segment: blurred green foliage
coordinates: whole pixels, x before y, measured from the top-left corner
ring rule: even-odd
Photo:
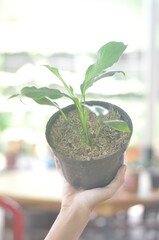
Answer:
[[[0,131],[4,131],[6,129],[10,126],[12,117],[12,113],[8,113],[10,112],[5,113],[3,112],[4,113],[0,113]]]

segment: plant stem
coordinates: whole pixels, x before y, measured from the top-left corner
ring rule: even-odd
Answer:
[[[83,144],[85,142],[85,140],[78,130],[76,126],[70,121],[62,110],[62,109],[59,108],[59,110],[61,113],[64,119],[71,125],[73,129],[79,137],[81,140]]]
[[[85,141],[85,143],[89,146],[91,145],[88,133],[87,125],[86,120],[84,109],[82,106],[81,102],[77,107],[79,114],[79,116],[80,120],[84,135]]]
[[[65,120],[68,121],[68,119],[64,112],[63,113],[62,109],[58,108],[62,115]]]
[[[70,121],[68,121],[70,125],[71,125],[73,129],[79,137],[82,143],[85,143],[85,139],[80,133],[74,124]]]
[[[96,135],[94,140],[93,145],[96,145],[96,142],[99,136],[101,130],[103,126],[103,122],[101,121],[101,117],[99,120],[99,124]]]
[[[84,134],[86,142],[86,144],[90,146],[91,144],[89,138],[87,126],[83,116],[81,116],[82,118],[81,117],[81,122]]]

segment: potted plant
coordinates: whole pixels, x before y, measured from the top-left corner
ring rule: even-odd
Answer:
[[[72,86],[69,85],[65,82],[57,68],[46,65],[44,66],[55,75],[63,85],[66,91],[62,92],[58,89],[53,89],[45,87],[39,88],[34,86],[30,87],[24,87],[21,92],[10,97],[23,96],[31,98],[39,104],[53,106],[57,108],[58,110],[49,120],[46,127],[46,138],[49,144],[58,160],[63,172],[63,174],[67,181],[75,187],[78,188],[80,187],[86,189],[105,186],[113,179],[123,162],[124,154],[130,140],[132,133],[132,121],[126,112],[119,107],[108,102],[96,101],[86,101],[86,91],[96,82],[103,78],[113,76],[116,72],[126,75],[121,71],[112,71],[108,69],[117,62],[125,50],[127,46],[120,42],[109,42],[100,48],[97,53],[96,62],[88,67],[85,74],[85,78],[83,82],[80,86],[81,96],[77,97]],[[63,97],[69,99],[74,103],[62,109],[55,100]]]

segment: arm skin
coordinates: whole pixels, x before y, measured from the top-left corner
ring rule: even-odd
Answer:
[[[89,190],[76,190],[68,183],[64,180],[62,203],[60,212],[57,218],[51,228],[49,232],[44,240],[62,240],[66,239],[71,240],[78,240],[84,229],[89,221],[90,215],[95,206],[104,201],[110,199],[119,188],[120,188],[124,181],[125,172],[126,170],[126,166],[122,165],[117,174],[115,178],[110,184],[103,188],[97,188]],[[61,170],[56,160],[56,166],[61,174]]]

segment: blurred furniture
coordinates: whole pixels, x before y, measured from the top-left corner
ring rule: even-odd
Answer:
[[[5,197],[0,197],[0,208],[2,208],[6,210],[4,211],[8,211],[12,214],[13,224],[13,232],[14,240],[23,240],[24,238],[24,228],[23,215],[21,209],[21,208],[18,203],[13,200],[10,199]],[[9,186],[12,187],[12,185]]]
[[[23,206],[27,207],[31,207],[43,209],[50,209],[54,211],[59,211],[61,204],[62,184],[62,180],[60,174],[55,170],[40,170],[35,170],[26,171],[18,170],[14,170],[6,172],[2,172],[0,175],[0,196],[4,196],[9,197],[13,199]],[[99,205],[95,209],[96,213],[102,216],[110,216],[114,215],[121,210],[126,210],[130,207],[139,204],[146,206],[154,205],[159,203],[159,190],[150,193],[150,195],[144,198],[139,197],[136,193],[123,191],[118,192],[114,197],[107,201]]]

